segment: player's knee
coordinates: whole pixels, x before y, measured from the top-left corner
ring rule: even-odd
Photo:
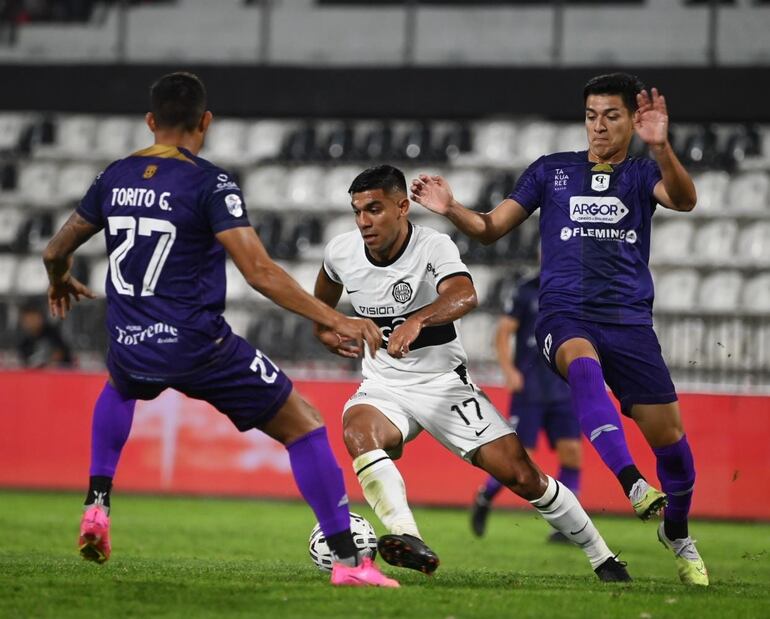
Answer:
[[[370,423],[365,422],[365,420],[353,417],[351,420],[346,419],[343,428],[343,439],[350,456],[355,457],[379,448],[375,430]]]
[[[505,474],[498,478],[501,482],[518,495],[528,500],[533,500],[542,495],[540,474],[529,462],[518,462],[509,467]]]

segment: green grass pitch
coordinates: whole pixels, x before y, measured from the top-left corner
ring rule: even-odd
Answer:
[[[709,569],[712,587],[696,590],[679,585],[673,559],[657,542],[654,523],[642,523],[630,518],[594,518],[609,544],[628,562],[633,584],[600,584],[579,549],[545,544],[547,525],[532,512],[494,511],[486,538],[478,540],[471,535],[466,511],[430,508],[414,510],[423,533],[443,562],[434,578],[388,566],[384,570],[402,581],[399,590],[333,588],[307,557],[307,537],[315,521],[308,507],[298,502],[164,498],[117,495],[113,501],[113,556],[103,567],[80,559],[75,549],[81,499],[79,495],[4,491],[0,493],[0,618],[168,617],[293,617],[408,618],[537,617],[658,619],[667,617],[686,619],[770,617],[770,524],[711,522],[695,522],[691,528]],[[380,535],[384,531],[368,508],[356,504],[353,509],[371,520]]]

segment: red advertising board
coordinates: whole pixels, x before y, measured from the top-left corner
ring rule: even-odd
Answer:
[[[119,491],[276,497],[298,497],[284,447],[256,431],[239,434],[226,418],[201,401],[192,400],[168,390],[154,401],[138,403],[131,435],[114,481]],[[0,483],[1,487],[84,489],[88,473],[91,410],[106,377],[99,374],[11,371],[0,374]],[[682,412],[698,473],[692,512],[701,516],[770,519],[770,397],[681,393]],[[404,456],[398,463],[412,504],[467,506],[485,474],[449,453],[424,433],[406,447]],[[357,385],[353,382],[297,382],[297,389],[322,412],[352,500],[363,500],[341,437],[341,408]],[[589,444],[585,444],[581,499],[588,510],[629,513],[628,502]],[[624,420],[630,447],[640,469],[651,479],[655,478],[655,461],[634,423]],[[549,474],[557,471],[554,455],[541,447],[534,458]],[[505,409],[507,396],[501,388],[488,388],[487,392],[498,407]],[[523,501],[509,493],[500,499],[500,505],[523,505]]]

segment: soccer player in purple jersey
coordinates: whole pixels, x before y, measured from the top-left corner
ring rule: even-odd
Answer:
[[[658,530],[658,539],[675,554],[680,579],[687,584],[708,585],[707,570],[688,532],[688,518],[695,478],[693,458],[682,424],[676,393],[652,326],[653,283],[648,266],[651,219],[657,204],[678,211],[691,211],[697,203],[694,183],[676,156],[668,140],[668,116],[665,98],[654,88],[649,93],[635,76],[617,73],[592,78],[584,88],[585,122],[588,140],[588,151],[556,153],[539,158],[522,174],[511,194],[489,213],[478,213],[459,205],[443,177],[422,175],[411,183],[412,198],[425,207],[448,218],[463,232],[488,245],[525,221],[537,208],[541,208],[540,223],[542,262],[540,290],[540,313],[536,330],[539,347],[550,366],[570,384],[573,404],[583,432],[620,482],[638,517],[646,520],[665,506],[664,519]],[[657,458],[657,472],[665,495],[650,486],[634,464],[627,447],[619,417],[606,392],[605,381],[619,400],[622,411],[636,422]],[[628,156],[629,145],[635,132],[649,147],[655,160]]]
[[[580,426],[572,408],[569,387],[551,371],[541,357],[536,340],[535,327],[538,314],[539,275],[521,280],[505,304],[504,312],[498,322],[495,340],[498,362],[503,372],[506,387],[511,393],[509,408],[509,422],[530,456],[535,450],[540,429],[544,429],[551,448],[556,451],[559,462],[558,480],[577,496],[579,491],[581,457]],[[494,477],[490,475],[477,493],[471,509],[471,527],[476,536],[483,536],[493,500],[504,486]],[[547,539],[552,542],[571,543],[561,531],[553,531]],[[510,344],[515,335],[515,352]]]
[[[341,471],[332,452],[320,414],[297,394],[289,378],[263,353],[232,332],[222,315],[225,304],[225,260],[228,253],[249,284],[278,305],[326,326],[340,337],[366,343],[373,355],[382,339],[373,321],[343,316],[307,293],[269,257],[249,221],[237,182],[221,169],[197,156],[212,118],[202,81],[190,73],[173,73],[160,78],[150,89],[151,110],[145,119],[155,138],[154,145],[111,164],[98,176],[74,213],[50,242],[43,255],[50,281],[48,296],[51,315],[65,318],[73,300],[95,296],[69,272],[76,248],[104,228],[110,270],[106,281],[109,379],[97,401],[93,415],[90,481],[79,541],[82,558],[102,563],[110,557],[109,518],[111,482],[131,427],[136,399],[153,399],[168,387],[176,389],[193,398],[205,400],[229,418],[240,432],[257,428],[287,447],[296,484],[317,517],[335,559],[330,582],[339,585],[398,587],[397,582],[384,576],[369,558],[360,559],[351,533],[347,496]]]

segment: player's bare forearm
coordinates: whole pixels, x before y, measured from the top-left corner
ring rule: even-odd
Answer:
[[[52,284],[60,283],[64,281],[69,273],[73,260],[73,255],[77,248],[97,232],[99,228],[88,222],[75,212],[69,218],[49,242],[43,254],[43,260],[48,274],[49,280]]]
[[[255,274],[247,280],[251,286],[275,303],[284,308],[326,327],[334,328],[338,321],[340,314],[325,303],[306,292],[291,276],[278,265],[272,262],[257,269]]]
[[[495,337],[495,346],[499,365],[504,370],[507,368],[513,368],[513,361],[512,338],[518,328],[518,321],[508,316],[503,316],[499,322]]]
[[[314,296],[330,307],[336,308],[342,293],[342,285],[331,280],[322,266],[317,277],[314,289]],[[330,327],[314,322],[314,333],[317,336],[324,331],[330,330]]]
[[[413,314],[410,318],[420,323],[421,327],[447,324],[461,318],[477,307],[478,301],[475,289],[470,279],[464,276],[455,276],[441,282],[438,289],[439,295],[433,302]]]
[[[447,213],[447,217],[464,233],[485,245],[493,243],[526,220],[529,215],[525,209],[514,200],[506,199],[491,211],[487,213],[479,213],[466,208],[454,200]]]
[[[665,144],[651,147],[651,151],[659,166],[662,176],[662,184],[665,191],[665,196],[660,196],[665,200],[669,203],[664,205],[679,211],[690,211],[695,207],[697,196],[695,186],[691,177],[679,160],[671,147],[670,143],[666,142]]]

